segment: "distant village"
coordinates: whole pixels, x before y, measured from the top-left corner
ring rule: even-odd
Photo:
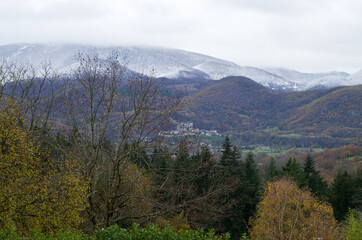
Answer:
[[[192,122],[182,122],[177,124],[176,130],[164,131],[161,133],[162,135],[167,137],[184,136],[193,136],[197,135],[212,136],[220,136],[222,135],[215,130],[206,130],[195,128],[194,127]]]
[[[171,138],[173,137],[192,136],[217,136],[221,137],[222,135],[215,130],[206,130],[195,128],[192,122],[181,122],[179,123],[175,122],[176,124],[176,130],[164,131],[161,132],[160,135]],[[258,149],[267,150],[271,148],[269,146],[261,145],[251,145],[247,146],[240,146],[240,150],[253,150]],[[201,140],[200,145],[203,146],[208,146],[208,147],[211,151],[221,153],[220,145],[214,145],[210,143],[208,144]]]

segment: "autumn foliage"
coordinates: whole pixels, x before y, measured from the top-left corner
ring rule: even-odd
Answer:
[[[14,222],[18,230],[23,233],[27,233],[35,229],[40,229],[46,232],[52,232],[62,228],[75,227],[79,225],[82,219],[79,216],[79,211],[84,208],[84,200],[86,193],[86,185],[78,175],[77,161],[65,160],[61,163],[57,164],[49,157],[47,152],[41,152],[35,141],[29,135],[31,134],[24,130],[23,123],[23,119],[16,117],[19,116],[16,105],[8,103],[0,114],[0,223],[0,228],[7,228]]]
[[[294,239],[292,240],[320,238],[326,240],[338,239],[338,233],[336,227],[337,223],[333,216],[333,211],[330,206],[315,199],[310,192],[299,189],[295,183],[289,180],[283,179],[268,183],[263,197],[258,207],[258,211],[254,219],[251,220],[252,226],[251,235],[251,239],[276,240]]]

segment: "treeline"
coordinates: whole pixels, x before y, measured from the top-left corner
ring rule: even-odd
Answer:
[[[291,130],[287,131],[283,130],[275,132],[260,131],[243,131],[239,132],[233,131],[227,131],[235,138],[239,145],[254,145],[258,144],[278,147],[293,148],[293,147],[300,148],[308,147],[309,148],[335,148],[336,146],[340,146],[352,144],[356,144],[357,143],[356,139],[358,138],[356,135],[356,131],[352,129],[346,129],[346,131],[341,127],[339,127],[340,131],[344,133],[344,136],[337,135],[335,136],[331,136],[332,129],[330,132],[321,133],[317,133],[313,135],[307,132],[303,132],[295,130]]]
[[[354,173],[339,173],[329,188],[317,170],[313,158],[309,156],[302,167],[293,157],[280,169],[272,159],[266,167],[264,173],[260,171],[251,152],[243,159],[237,149],[226,136],[221,157],[214,156],[207,147],[196,148],[185,139],[176,146],[168,145],[158,133],[167,127],[171,115],[184,104],[177,96],[163,93],[161,85],[152,78],[141,75],[129,75],[118,61],[118,55],[113,55],[106,60],[79,54],[79,65],[70,76],[58,77],[46,67],[47,73],[40,76],[35,69],[32,73],[27,67],[3,64],[0,73],[2,81],[0,123],[0,229],[7,229],[0,234],[14,233],[14,227],[21,236],[30,236],[34,230],[39,230],[48,235],[58,233],[65,229],[75,228],[92,236],[98,229],[115,229],[114,225],[122,227],[113,234],[123,234],[135,223],[142,225],[156,224],[162,228],[172,226],[178,235],[187,229],[214,229],[218,233],[230,233],[231,239],[238,239],[244,234],[250,234],[252,239],[285,239],[285,235],[268,236],[262,230],[270,230],[271,226],[263,225],[268,217],[286,220],[277,224],[284,227],[274,231],[281,233],[288,233],[295,239],[305,231],[324,234],[322,239],[334,239],[340,232],[334,219],[345,220],[349,208],[361,209],[361,170]],[[321,221],[317,229],[305,224],[313,219],[314,223]],[[273,202],[273,194],[285,196]],[[357,212],[349,215],[348,219],[356,217],[361,220]],[[334,215],[331,206],[320,201],[328,201],[332,204]],[[293,200],[296,196],[303,196],[297,201]],[[193,232],[200,235],[205,236],[202,232]],[[302,215],[304,220],[299,224]]]
[[[309,154],[313,158],[316,163],[316,166],[324,180],[329,184],[330,184],[338,173],[346,171],[349,172],[354,172],[362,167],[362,148],[359,146],[353,144],[336,148],[313,151],[313,149],[306,149],[302,150],[298,149],[291,149],[284,153],[280,153],[274,157],[276,162],[278,166],[285,165],[288,160],[293,157],[301,164],[302,164]],[[256,162],[259,163],[263,166],[267,165],[271,158],[266,157],[266,154],[256,154]]]
[[[187,218],[187,225],[193,228],[204,228],[208,229],[212,228],[219,232],[229,232],[233,239],[237,239],[243,233],[247,232],[248,222],[249,218],[253,215],[262,193],[260,174],[256,164],[251,153],[243,162],[241,159],[240,154],[236,148],[231,144],[229,138],[226,138],[223,148],[223,156],[219,159],[212,155],[207,147],[202,147],[201,150],[191,155],[186,142],[181,142],[174,157],[164,149],[154,151],[150,159],[150,164],[154,169],[158,169],[155,180],[161,187],[157,192],[156,198],[167,208],[163,210],[170,217],[182,212]]]

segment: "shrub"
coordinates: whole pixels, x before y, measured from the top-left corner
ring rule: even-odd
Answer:
[[[357,240],[362,239],[362,212],[355,210],[350,210],[348,215],[347,216],[344,226],[344,228],[346,236],[346,240]]]
[[[181,229],[177,232],[171,227],[160,228],[156,225],[149,225],[145,228],[141,228],[138,224],[134,224],[131,229],[125,229],[118,226],[119,225],[114,225],[105,229],[97,230],[94,237],[89,236],[82,233],[79,233],[75,230],[59,231],[56,236],[48,235],[41,231],[33,231],[31,235],[31,240],[120,240],[118,239],[127,240],[154,240],[152,239],[162,240],[226,240],[230,239],[229,234],[220,235],[216,235],[213,230],[205,231],[203,229],[197,230],[185,230]],[[18,235],[14,224],[6,230],[0,230],[0,240],[18,240],[23,238]]]
[[[201,240],[215,240],[217,239],[224,240],[230,239],[229,235],[227,234],[219,236],[215,234],[215,233],[212,229],[207,232],[203,230],[184,230],[182,229],[177,232],[171,227],[166,227],[162,229],[155,225],[149,225],[145,228],[140,228],[138,224],[134,224],[132,228],[128,229],[124,229],[116,225],[114,225],[106,229],[96,231],[95,236],[95,240],[114,240],[118,239],[133,240],[151,240],[155,239],[162,240],[170,239],[177,240],[190,240],[194,239]]]

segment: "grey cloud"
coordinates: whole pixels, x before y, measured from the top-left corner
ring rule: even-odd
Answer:
[[[358,0],[251,0],[187,0],[179,1],[157,0],[6,0],[0,0],[0,26],[3,31],[0,44],[29,41],[36,42],[53,41],[76,42],[95,44],[130,45],[153,45],[190,50],[237,62],[242,65],[298,67],[299,70],[308,69],[314,71],[324,71],[336,66],[350,70],[362,68],[358,65],[362,62],[362,19],[360,15],[362,11],[362,1]]]
[[[45,20],[49,21],[63,19],[71,19],[75,20],[84,19],[93,19],[99,17],[104,16],[105,12],[103,10],[102,6],[99,1],[93,0],[81,0],[77,1],[67,0],[56,1],[48,0],[50,1],[32,0],[3,0],[4,2],[0,3],[0,19],[6,20],[19,21],[40,21]]]

